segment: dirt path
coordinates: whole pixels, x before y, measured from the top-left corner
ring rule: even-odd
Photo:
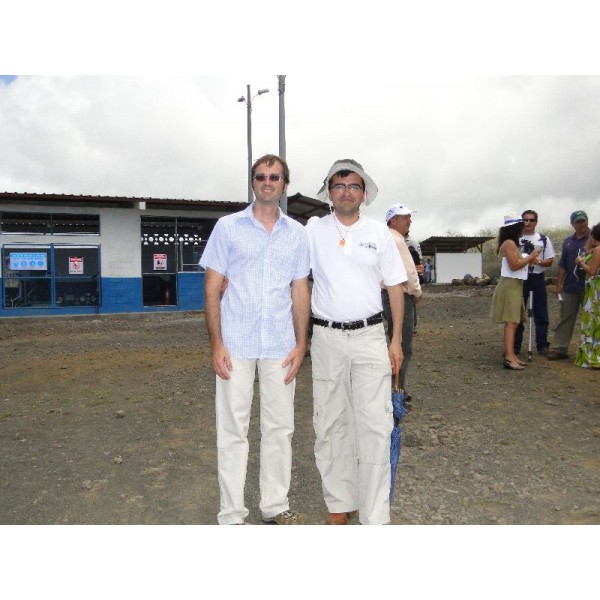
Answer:
[[[218,509],[213,398],[214,386],[202,313],[162,314],[0,320],[0,524],[215,524]],[[505,371],[501,364],[501,327],[487,320],[492,288],[429,287],[419,310],[414,360],[409,377],[414,407],[403,423],[403,445],[393,509],[394,524],[600,524],[600,455],[599,374],[575,367],[570,361],[549,362],[537,355],[525,373]],[[307,357],[298,379],[291,500],[293,507],[305,513],[310,523],[322,523],[326,511],[312,451],[313,443],[310,361]],[[247,494],[251,522],[258,522],[257,410],[253,411]],[[557,304],[551,300],[551,322],[555,322]]]

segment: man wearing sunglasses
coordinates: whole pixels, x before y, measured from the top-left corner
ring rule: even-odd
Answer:
[[[524,224],[523,233],[519,243],[523,249],[527,245],[531,250],[537,249],[541,252],[529,269],[528,276],[523,285],[523,296],[526,307],[528,304],[530,292],[532,292],[532,313],[535,327],[536,350],[542,355],[547,355],[549,346],[548,335],[549,319],[547,293],[545,278],[545,269],[552,266],[555,254],[551,240],[545,235],[535,232],[538,221],[538,213],[533,210],[526,210],[521,214]],[[520,354],[524,330],[524,324],[519,322],[515,334],[515,353]]]
[[[313,283],[312,298],[312,336],[311,351],[314,401],[315,455],[328,511],[327,525],[345,525],[358,509],[360,524],[385,524],[390,522],[390,438],[393,425],[390,373],[398,373],[402,363],[403,284],[407,277],[400,255],[386,225],[361,215],[360,206],[374,201],[378,187],[355,160],[345,159],[334,162],[317,197],[330,204],[331,214],[308,222]],[[388,349],[382,318],[381,281],[388,291],[393,321],[393,331]]]
[[[256,368],[259,376],[261,433],[260,466],[260,509],[264,523],[293,525],[303,523],[303,517],[290,510],[288,495],[291,479],[291,445],[294,428],[294,404],[295,378],[306,354],[308,325],[310,308],[308,239],[304,227],[280,211],[279,202],[289,183],[289,170],[285,161],[274,155],[265,155],[256,161],[251,170],[255,201],[244,210],[218,219],[199,264],[205,268],[205,319],[211,346],[213,368],[216,374],[216,417],[220,498],[219,524],[243,524],[249,512],[245,505],[244,493],[248,456],[248,432]]]

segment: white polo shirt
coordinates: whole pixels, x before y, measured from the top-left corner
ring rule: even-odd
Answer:
[[[382,311],[381,285],[389,286],[407,282],[407,275],[398,250],[387,225],[361,215],[358,221],[348,230],[330,214],[320,219],[311,220],[306,227],[310,243],[310,261],[314,281],[311,301],[313,314],[317,317],[332,321],[345,322],[364,319]],[[339,244],[343,238],[344,245]]]

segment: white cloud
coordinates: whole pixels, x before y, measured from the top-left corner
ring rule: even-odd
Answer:
[[[333,160],[350,157],[360,161],[379,185],[380,195],[367,212],[381,220],[388,204],[402,200],[419,211],[413,219],[413,234],[419,239],[453,230],[471,235],[483,227],[497,228],[505,212],[535,207],[546,226],[565,225],[573,209],[584,208],[594,222],[600,218],[600,122],[597,118],[600,76],[519,76],[420,78],[358,77],[342,71],[326,77],[287,76],[285,100],[287,156],[292,174],[290,195],[298,191],[313,197]],[[276,75],[255,74],[251,76],[120,76],[20,77],[8,85],[0,82],[0,191],[37,192],[237,200],[246,199],[246,104],[236,102],[250,82],[253,96],[259,88],[269,87],[270,92],[253,99],[253,157],[278,150],[278,99]]]

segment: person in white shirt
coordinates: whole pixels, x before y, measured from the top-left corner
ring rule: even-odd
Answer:
[[[536,232],[536,228],[538,221],[538,213],[533,210],[527,210],[522,213],[524,225],[523,233],[520,239],[520,248],[531,244],[531,248],[539,249],[540,253],[537,259],[529,269],[528,276],[523,285],[523,294],[525,305],[528,305],[530,292],[532,292],[532,313],[535,326],[535,337],[537,351],[542,355],[547,355],[549,347],[548,334],[549,320],[547,290],[545,280],[545,269],[552,266],[555,254],[552,242],[547,236]],[[524,324],[520,322],[515,333],[515,353],[520,354],[524,330]]]
[[[360,164],[351,159],[341,159],[333,164],[317,197],[330,203],[331,214],[307,223],[313,284],[311,301],[313,330],[311,350],[314,401],[315,455],[328,511],[327,524],[344,526],[358,509],[360,524],[385,524],[390,522],[390,440],[393,423],[391,396],[391,373],[397,373],[402,365],[403,284],[408,278],[389,229],[384,224],[361,214],[360,206],[371,202],[377,194],[377,186]],[[388,349],[382,315],[381,282],[388,290],[394,326]]]
[[[390,206],[386,212],[386,222],[401,256],[408,278],[403,290],[404,294],[404,316],[402,328],[402,339],[403,361],[400,371],[399,386],[406,392],[405,401],[410,402],[413,398],[408,392],[406,383],[408,367],[413,353],[413,340],[416,321],[416,306],[422,298],[422,289],[420,283],[420,278],[415,263],[407,245],[406,240],[411,225],[412,215],[415,211],[400,203],[395,203]],[[392,331],[392,319],[389,304],[387,291],[383,288],[382,295],[384,317],[388,324],[388,332]]]

